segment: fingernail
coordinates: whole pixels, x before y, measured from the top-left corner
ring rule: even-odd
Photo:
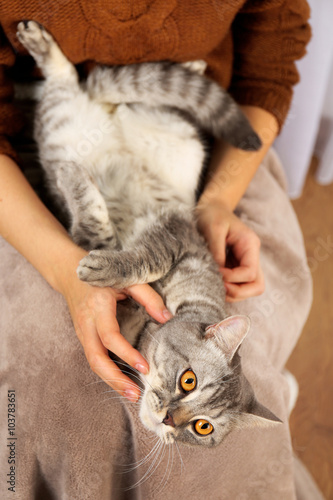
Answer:
[[[138,394],[134,391],[129,389],[126,389],[124,392],[124,396],[131,401],[136,402],[139,398]]]
[[[139,363],[135,365],[135,368],[139,371],[144,374],[146,374],[150,371],[149,370],[146,366]]]
[[[164,318],[167,320],[170,320],[173,316],[166,308],[162,313]]]

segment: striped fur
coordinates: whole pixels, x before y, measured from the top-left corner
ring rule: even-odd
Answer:
[[[143,354],[150,364],[150,372],[143,382],[145,388],[140,411],[142,422],[166,443],[176,440],[195,445],[213,446],[220,443],[233,428],[246,425],[265,425],[278,419],[258,403],[248,382],[242,373],[238,349],[249,329],[248,319],[241,317],[227,318],[223,283],[217,267],[202,236],[198,233],[193,214],[196,192],[206,154],[200,131],[204,130],[217,137],[224,137],[236,146],[246,149],[259,149],[260,141],[235,103],[225,91],[202,75],[204,63],[196,62],[182,65],[166,62],[95,68],[82,89],[74,67],[66,58],[49,33],[32,20],[18,24],[18,37],[34,58],[46,77],[37,111],[35,133],[41,160],[55,197],[68,211],[71,218],[71,233],[75,242],[92,251],[80,262],[77,276],[93,285],[124,288],[136,283],[150,283],[161,295],[174,318],[164,325],[157,325],[141,307],[130,302],[118,306],[118,317],[122,332]],[[189,393],[184,393],[179,384],[180,376],[190,368],[196,373],[197,387]],[[214,431],[207,436],[199,435],[194,428],[197,419],[205,419],[213,425]]]

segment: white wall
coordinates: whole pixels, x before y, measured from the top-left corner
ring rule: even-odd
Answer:
[[[333,62],[331,65],[331,69],[322,112],[322,116],[315,148],[315,153],[320,160],[316,176],[317,182],[321,184],[328,184],[333,182]]]
[[[295,87],[293,103],[284,127],[281,134],[275,142],[275,146],[283,163],[289,183],[289,194],[291,198],[296,198],[301,195],[306,176],[315,147],[323,110],[325,107],[330,122],[333,115],[333,73],[331,69],[333,61],[333,0],[308,0],[311,8],[311,17],[310,22],[312,26],[313,36],[307,48],[308,53],[297,65],[301,75],[301,82]],[[332,177],[333,175],[333,129],[331,134],[332,144],[326,139],[327,146],[325,152],[327,158],[326,165],[332,163]],[[330,181],[326,166],[325,174],[326,180]],[[330,127],[324,126],[324,130]],[[332,152],[328,150],[332,146]],[[332,155],[332,162],[329,161]]]

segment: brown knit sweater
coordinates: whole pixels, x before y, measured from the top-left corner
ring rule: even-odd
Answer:
[[[308,24],[309,8],[305,0],[98,0],[0,0],[0,152],[16,158],[9,140],[22,128],[22,118],[11,102],[13,93],[12,81],[16,78],[28,78],[32,70],[32,60],[16,38],[16,26],[21,19],[33,19],[44,25],[57,40],[66,56],[85,73],[94,61],[108,65],[158,60],[182,61],[204,59],[208,64],[208,75],[230,91],[239,103],[258,106],[272,113],[282,126],[290,104],[293,85],[299,80],[294,61],[304,55],[306,44],[310,37],[310,28]]]

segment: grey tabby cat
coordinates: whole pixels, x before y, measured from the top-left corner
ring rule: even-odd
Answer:
[[[119,320],[121,331],[133,345],[137,347],[149,363],[150,373],[143,378],[144,391],[139,412],[143,424],[158,435],[163,442],[170,443],[175,440],[193,445],[212,446],[219,444],[231,430],[238,427],[272,425],[280,420],[258,402],[250,385],[242,372],[238,350],[250,327],[248,318],[244,316],[227,317],[222,280],[216,264],[196,226],[193,214],[196,192],[206,153],[200,130],[206,130],[216,137],[223,137],[239,148],[257,150],[260,146],[260,140],[232,98],[215,83],[203,76],[204,63],[196,62],[183,65],[169,62],[134,64],[129,66],[95,67],[82,88],[74,67],[63,54],[49,33],[33,20],[18,24],[18,37],[36,61],[46,79],[37,112],[35,135],[39,148],[41,161],[54,194],[69,211],[71,218],[71,233],[75,242],[91,251],[81,262],[77,271],[80,279],[97,286],[109,286],[122,289],[136,283],[151,283],[175,317],[161,326],[148,316],[144,309],[133,303],[119,304]]]

